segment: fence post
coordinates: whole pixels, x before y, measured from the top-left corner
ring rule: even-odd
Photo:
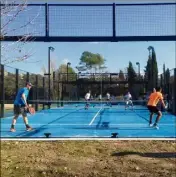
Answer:
[[[55,82],[56,84],[55,71],[53,71],[53,77],[52,90],[52,100],[55,100],[53,99],[57,100],[57,97],[55,91],[57,90],[56,87]]]
[[[44,100],[45,102],[45,77],[43,77],[43,92],[44,96],[43,94]],[[43,111],[45,108],[45,104],[43,104]]]
[[[63,106],[63,73],[61,76],[61,106]]]
[[[45,3],[45,36],[48,37],[49,37],[49,10],[48,5],[49,4]]]
[[[29,82],[29,72],[27,72],[26,82]]]
[[[113,38],[117,37],[116,36],[116,5],[117,4],[113,3],[113,8],[112,6],[113,10],[113,15],[112,13],[113,17],[113,27],[112,25],[113,31]]]
[[[161,73],[160,78],[160,85],[163,89],[163,77]]]
[[[174,110],[173,111],[176,116],[176,67],[174,70]]]
[[[59,102],[57,102],[57,107],[61,106],[60,105],[60,98],[61,100],[60,95],[60,73],[58,73],[57,87],[59,88],[57,90],[58,94],[58,98]]]
[[[35,85],[36,89],[36,92],[35,95],[37,101],[38,99],[38,75],[36,75],[36,87]],[[35,110],[38,111],[38,101],[35,103]]]
[[[16,94],[17,96],[19,85],[19,69],[16,69]]]
[[[0,107],[0,118],[4,117],[4,107],[5,97],[4,82],[4,65],[0,65],[1,69],[1,73],[0,77],[1,75],[0,82],[0,88],[1,86],[0,91],[0,104],[1,102]]]

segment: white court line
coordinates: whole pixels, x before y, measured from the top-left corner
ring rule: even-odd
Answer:
[[[127,124],[123,123],[125,124],[110,124],[109,127],[118,126],[127,126],[131,127],[142,126],[147,126],[148,128],[148,124]],[[47,126],[51,126],[66,125],[71,125],[69,126],[73,125],[84,126],[88,124],[75,124],[77,123],[73,124],[72,123],[68,124],[70,123],[64,124],[65,123],[61,123],[59,124],[50,124]],[[171,124],[161,124],[163,123],[159,124],[159,125],[164,126],[171,126],[176,125],[175,123]],[[47,123],[40,124],[36,123],[37,124],[30,123],[31,125],[38,126],[43,125],[47,125]],[[16,125],[20,126],[24,126],[24,123],[17,123]],[[9,123],[0,123],[3,125],[9,125]],[[92,125],[97,125],[95,124],[94,124]]]
[[[30,125],[36,126],[40,126],[44,125],[49,126],[58,126],[62,125],[60,126],[65,125],[74,125],[85,126],[88,124],[61,124],[63,123],[57,124],[49,124],[45,123],[41,124],[36,124],[30,123]],[[16,126],[23,126],[26,124],[22,123],[17,123]],[[2,124],[5,125],[10,125],[6,123],[7,124]]]
[[[83,137],[75,138],[69,137],[71,138],[40,138],[42,137],[38,138],[0,138],[1,141],[66,141],[70,140],[74,141],[77,140],[81,141],[80,140],[84,141],[87,140],[106,141],[119,141],[123,140],[123,141],[125,140],[130,141],[128,140],[133,141],[141,141],[146,140],[147,142],[147,140],[151,141],[152,140],[169,141],[174,141],[175,143],[176,139],[176,138],[172,138],[168,137],[169,138],[165,137],[167,138],[160,137],[156,138],[111,138],[107,136],[106,138],[106,136],[101,138],[95,137],[96,138],[90,137],[86,137],[88,138]]]
[[[98,116],[99,112],[104,108],[102,107],[95,115],[89,124],[89,125],[93,125],[92,124],[97,116]]]

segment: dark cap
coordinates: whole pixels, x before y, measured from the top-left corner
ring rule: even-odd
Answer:
[[[33,86],[30,82],[27,82],[26,85]]]
[[[157,93],[158,92],[162,90],[162,87],[158,86],[156,89]]]

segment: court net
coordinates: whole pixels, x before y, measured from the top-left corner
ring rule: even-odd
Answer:
[[[103,110],[109,113],[123,112],[128,110],[133,111],[142,111],[146,112],[148,110],[147,107],[147,102],[144,100],[133,100],[128,102],[126,101],[116,101],[118,100],[108,101],[104,100],[102,101],[98,100],[86,101],[74,101],[68,100],[70,101],[56,100],[29,100],[29,104],[31,104],[34,106],[38,105],[37,106],[43,109],[49,110],[53,112],[60,111],[78,110],[80,111],[87,110],[90,112],[95,112],[99,109]]]

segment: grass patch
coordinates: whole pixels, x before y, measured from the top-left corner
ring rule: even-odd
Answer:
[[[156,176],[165,177],[175,177],[176,173],[176,145],[174,142],[164,141],[62,141],[46,142],[38,141],[32,142],[12,141],[14,142],[6,141],[1,141],[1,175],[4,177],[41,177],[45,176],[50,177],[56,177],[60,176],[67,177],[97,177],[95,176],[106,177],[116,176],[133,177],[158,177]]]

